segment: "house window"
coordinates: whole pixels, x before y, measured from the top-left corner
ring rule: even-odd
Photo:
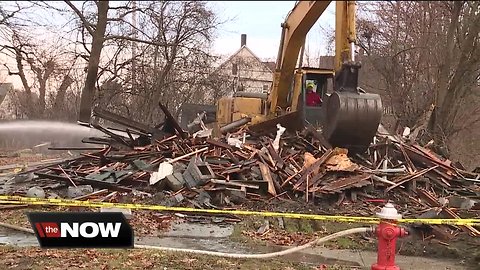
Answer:
[[[263,91],[268,91],[269,89],[269,84],[264,84],[263,87]]]
[[[235,62],[233,65],[232,63],[232,75],[237,75],[238,71],[238,66]]]

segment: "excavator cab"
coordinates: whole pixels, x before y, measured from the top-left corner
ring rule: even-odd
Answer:
[[[297,127],[299,123],[307,122],[320,128],[323,134],[332,146],[348,148],[350,152],[362,152],[367,149],[376,133],[383,111],[380,95],[363,92],[358,86],[358,76],[361,63],[355,60],[356,28],[356,15],[355,1],[335,1],[335,53],[332,69],[294,68],[297,64],[301,65],[303,58],[298,59],[301,48],[305,46],[305,38],[308,32],[315,22],[325,11],[331,1],[298,1],[282,25],[282,33],[277,62],[277,66],[272,90],[270,112],[288,125]],[[320,95],[323,101],[320,105],[308,102],[313,94],[307,92],[307,85],[314,83],[315,95]],[[289,121],[282,120],[288,116]],[[294,120],[294,115],[299,120]]]
[[[333,91],[334,75],[333,71],[328,69],[312,68],[307,68],[305,67],[301,69],[302,76],[301,83],[301,93],[299,96],[300,101],[299,104],[299,109],[302,110],[303,119],[309,124],[316,126],[322,126],[326,119],[325,117],[326,113],[325,108],[326,101]],[[307,88],[308,85],[313,85],[313,93],[308,93]],[[317,99],[310,96],[317,96],[320,98],[320,102],[310,102]]]
[[[383,110],[380,96],[372,93],[366,93],[357,87],[358,81],[358,73],[360,65],[356,63],[345,63],[338,74],[334,74],[334,70],[304,67],[296,71],[296,80],[295,85],[299,93],[298,103],[297,107],[306,123],[320,128],[325,136],[333,146],[338,146],[347,148],[352,152],[362,152],[366,150],[376,132],[381,119]],[[308,102],[309,95],[318,95],[322,102],[319,104],[313,104]],[[307,88],[308,85],[314,85],[313,89],[314,93],[308,93]]]

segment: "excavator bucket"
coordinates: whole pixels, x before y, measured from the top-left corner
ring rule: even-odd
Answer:
[[[335,92],[327,99],[326,117],[326,121],[324,133],[326,137],[333,146],[337,146],[347,148],[350,152],[357,153],[363,152],[367,149],[376,133],[381,120],[383,111],[381,99],[379,95],[370,93],[344,92]]]

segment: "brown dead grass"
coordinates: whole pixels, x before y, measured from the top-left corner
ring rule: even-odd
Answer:
[[[0,269],[28,270],[51,269],[49,270],[74,269],[100,269],[104,270],[123,269],[140,269],[144,270],[149,269],[177,269],[181,270],[188,269],[260,269],[293,270],[297,269],[353,269],[339,266],[328,266],[328,268],[324,268],[324,266],[309,266],[298,263],[292,263],[281,259],[259,260],[252,260],[228,259],[217,257],[176,253],[134,249],[124,250],[98,249],[51,249],[0,247]]]

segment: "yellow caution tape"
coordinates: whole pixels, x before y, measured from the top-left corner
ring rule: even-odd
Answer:
[[[307,219],[339,222],[364,223],[378,224],[381,219],[374,217],[361,217],[311,214],[276,212],[237,210],[203,209],[180,207],[171,207],[159,205],[150,205],[130,203],[117,203],[86,201],[59,199],[45,199],[15,196],[0,196],[0,204],[17,204],[38,205],[61,206],[88,207],[92,208],[111,207],[127,209],[161,211],[218,214],[243,215],[248,215],[268,217],[277,217],[301,219]],[[480,225],[480,219],[399,219],[398,223],[408,223],[438,225],[472,225],[470,226]]]

